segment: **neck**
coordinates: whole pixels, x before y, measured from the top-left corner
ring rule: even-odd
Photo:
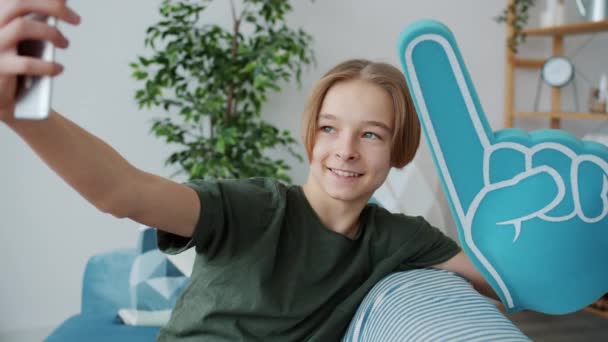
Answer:
[[[323,224],[329,229],[352,239],[355,237],[359,229],[359,218],[362,211],[366,204],[368,199],[364,198],[351,201],[345,201],[329,197],[326,193],[322,191],[314,180],[310,177],[302,187],[305,197]]]

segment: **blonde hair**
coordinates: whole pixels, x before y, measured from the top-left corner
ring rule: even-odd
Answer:
[[[402,168],[410,162],[414,157],[418,148],[420,139],[420,126],[413,102],[403,75],[401,71],[389,64],[373,62],[361,59],[356,59],[343,62],[329,70],[315,85],[310,96],[307,101],[303,115],[302,137],[308,158],[310,161],[318,128],[318,115],[327,92],[335,83],[352,80],[362,80],[370,82],[384,89],[391,97],[393,101],[394,119],[394,130],[391,145],[391,165],[398,168]]]

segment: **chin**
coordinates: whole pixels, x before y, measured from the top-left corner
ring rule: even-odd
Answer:
[[[326,193],[333,199],[338,201],[349,202],[360,200],[364,197],[364,195],[357,193],[352,192],[354,191],[337,191],[327,190]]]

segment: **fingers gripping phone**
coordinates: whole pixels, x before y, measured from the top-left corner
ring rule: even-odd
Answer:
[[[51,109],[52,87],[52,76],[44,75],[18,75],[17,80],[16,103],[14,116],[18,119],[34,119],[41,120],[47,118]],[[39,58],[47,62],[54,61],[55,46],[49,41],[33,40],[25,40],[18,43],[17,51],[19,55]],[[45,21],[52,26],[57,26],[57,19],[54,17],[50,17],[38,14],[29,14],[26,18],[33,20]]]

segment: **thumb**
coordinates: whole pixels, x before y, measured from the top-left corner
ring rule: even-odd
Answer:
[[[533,218],[548,212],[559,204],[565,196],[565,185],[561,176],[553,169],[547,166],[539,166],[525,171],[508,180],[488,185],[477,195],[467,215],[469,219],[475,218],[477,222],[493,222],[497,224],[513,224]]]

